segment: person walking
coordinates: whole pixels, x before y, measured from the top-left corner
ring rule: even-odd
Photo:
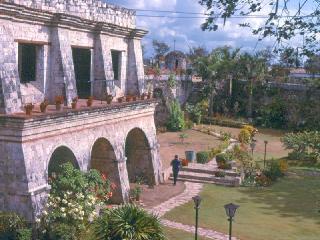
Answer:
[[[175,157],[171,162],[172,169],[173,173],[174,182],[173,185],[176,185],[177,180],[179,172],[181,165],[181,163],[178,157],[178,155],[175,155]]]

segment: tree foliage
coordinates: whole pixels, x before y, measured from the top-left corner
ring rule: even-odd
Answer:
[[[319,39],[316,35],[320,32],[319,25],[319,17],[320,13],[318,0],[304,0],[300,1],[290,0],[270,0],[266,1],[260,0],[218,0],[214,1],[210,0],[200,0],[199,3],[207,8],[208,17],[202,27],[203,30],[216,31],[219,27],[217,23],[219,18],[223,19],[224,23],[230,18],[235,16],[239,17],[243,16],[244,21],[239,26],[252,28],[252,33],[258,35],[260,39],[271,37],[275,38],[278,48],[290,46],[290,40],[294,39],[295,37],[300,36],[304,38],[304,44],[302,48],[302,53],[306,55],[320,51]],[[265,21],[263,26],[253,27],[250,19],[261,12],[270,6],[270,11],[265,17]]]
[[[185,125],[184,114],[178,101],[177,100],[173,100],[170,104],[169,109],[169,117],[167,123],[167,128],[172,131],[180,131],[184,129]]]
[[[156,55],[156,58],[159,59],[159,57],[164,56],[170,49],[170,47],[164,42],[156,40],[153,40],[152,44]]]

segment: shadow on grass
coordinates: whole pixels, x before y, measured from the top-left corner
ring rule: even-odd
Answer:
[[[299,218],[311,219],[315,220],[320,225],[320,177],[306,177],[297,175],[295,176],[289,176],[285,179],[281,179],[271,187],[257,190],[256,188],[240,188],[239,191],[243,194],[247,195],[247,198],[242,198],[238,200],[238,203],[248,203],[252,202],[260,204],[264,204],[265,207],[261,207],[262,209],[275,211],[282,217],[295,217],[300,222]],[[272,215],[271,212],[265,211],[265,214]]]

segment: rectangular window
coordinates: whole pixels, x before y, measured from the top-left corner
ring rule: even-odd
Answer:
[[[32,81],[36,81],[36,66],[37,62],[36,58],[37,56],[36,52],[37,50],[37,46],[32,44],[19,44],[18,47],[18,67],[20,78],[21,83],[27,83]]]
[[[112,59],[112,63],[114,76],[114,80],[120,80],[121,74],[121,51],[111,50]]]

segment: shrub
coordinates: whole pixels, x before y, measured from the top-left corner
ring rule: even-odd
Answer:
[[[226,142],[229,142],[230,141],[232,137],[230,132],[226,132],[222,131],[220,132],[221,138],[222,140]]]
[[[197,161],[197,163],[200,163],[204,164],[209,162],[209,153],[205,151],[201,151],[200,153],[199,151],[196,155]]]
[[[213,158],[216,157],[217,154],[221,153],[221,150],[218,148],[212,148],[210,152],[209,150],[209,156],[211,160]]]
[[[168,79],[167,83],[169,88],[172,89],[176,86],[176,78],[175,74],[171,73]]]
[[[215,177],[219,177],[222,178],[226,176],[226,173],[222,171],[219,171],[215,172]]]
[[[224,163],[220,165],[219,168],[222,169],[227,170],[231,170],[232,168],[232,164],[230,163]]]
[[[228,151],[225,153],[221,153],[216,156],[216,161],[219,168],[224,169],[231,169],[232,167],[231,168],[231,163],[229,162],[233,161],[235,156],[234,155],[232,151]]]
[[[271,185],[272,184],[272,180],[268,177],[263,174],[261,174],[255,177],[255,185],[257,186],[266,187]]]
[[[133,240],[145,240],[149,239],[156,240],[164,240],[165,238],[161,224],[159,219],[156,215],[151,215],[144,210],[135,205],[130,205],[126,204],[114,209],[107,210],[102,216],[98,218],[93,227],[96,239],[101,240],[119,240],[124,239]]]
[[[184,114],[182,110],[181,109],[179,102],[176,100],[175,100],[171,102],[169,108],[169,116],[167,124],[167,128],[172,131],[180,131],[184,129],[185,125],[184,118]]]
[[[270,179],[272,180],[270,181],[276,181],[278,178],[283,176],[283,174],[281,170],[279,162],[275,160],[271,160],[269,163],[268,167],[267,169],[263,171],[263,174]]]
[[[279,163],[279,167],[282,174],[285,174],[288,170],[288,162],[285,160],[280,160]]]
[[[293,153],[288,157],[293,158],[294,158],[298,160],[308,160],[306,161],[314,160],[315,162],[320,160],[320,132],[318,131],[310,131],[312,132],[304,131],[306,132],[293,133],[289,133],[284,136],[281,140],[286,148],[289,149],[293,150]]]
[[[21,228],[23,229],[18,229],[17,232],[17,240],[31,240],[32,238],[32,229],[30,228]]]
[[[238,137],[239,142],[244,144],[248,144],[251,140],[251,136],[250,132],[246,129],[242,129],[239,134]]]
[[[0,239],[7,240],[30,240],[31,238],[31,229],[28,229],[27,226],[25,219],[21,217],[15,213],[11,212],[0,212]]]
[[[81,234],[86,228],[86,223],[97,217],[96,206],[106,204],[106,203],[112,195],[111,189],[113,184],[110,184],[105,175],[101,175],[97,170],[91,170],[86,173],[74,168],[72,164],[68,163],[61,165],[57,176],[50,180],[52,188],[46,204],[46,209],[43,211],[40,225],[44,233],[43,239],[67,239],[74,240],[79,239]]]
[[[244,124],[243,129],[247,130],[250,134],[251,139],[255,136],[258,131],[257,129],[250,125],[245,125]]]

